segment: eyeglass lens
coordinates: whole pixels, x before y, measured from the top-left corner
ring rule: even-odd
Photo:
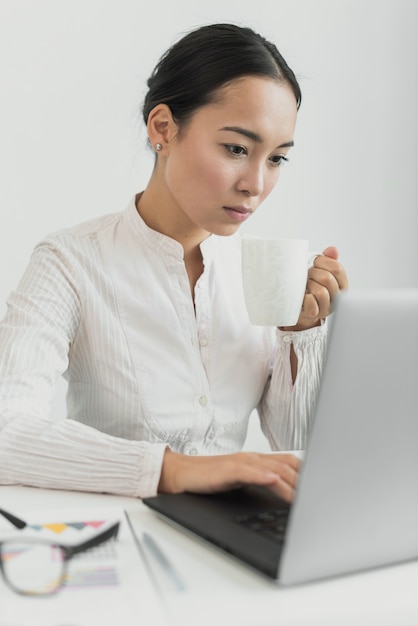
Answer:
[[[4,574],[9,584],[17,591],[25,594],[36,595],[52,593],[60,587],[65,569],[65,556],[63,550],[57,545],[46,543],[39,543],[15,540],[4,541],[1,547],[1,552]]]

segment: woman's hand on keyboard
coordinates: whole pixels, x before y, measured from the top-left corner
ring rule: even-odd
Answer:
[[[290,453],[270,453],[240,452],[226,455],[206,456],[190,456],[177,453],[167,448],[164,458],[158,492],[163,493],[178,493],[186,491],[200,493],[213,493],[252,484],[265,486],[287,502],[291,502],[294,494],[301,462],[296,456]]]

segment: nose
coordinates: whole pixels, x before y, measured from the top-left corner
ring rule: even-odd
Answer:
[[[244,192],[251,196],[259,196],[263,193],[265,185],[264,174],[264,170],[263,166],[257,166],[252,165],[251,167],[247,167],[245,171],[242,175],[239,181],[238,185],[238,189],[242,192]]]

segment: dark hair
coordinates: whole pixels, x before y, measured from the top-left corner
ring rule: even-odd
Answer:
[[[147,83],[149,89],[145,98],[142,113],[146,125],[151,110],[160,103],[166,103],[170,108],[174,118],[180,126],[184,126],[197,109],[215,100],[218,89],[235,79],[245,76],[264,76],[289,84],[294,94],[298,109],[301,102],[301,90],[293,72],[275,46],[250,28],[229,24],[214,24],[201,27],[189,33],[172,46],[159,60]]]

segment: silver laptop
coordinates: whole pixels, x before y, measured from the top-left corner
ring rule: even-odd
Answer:
[[[320,391],[311,432],[293,504],[289,507],[265,488],[247,487],[213,495],[187,494],[164,494],[144,499],[144,503],[177,527],[207,541],[265,575],[286,586],[397,563],[418,558],[418,289],[350,290],[340,296],[330,322],[330,332]]]

